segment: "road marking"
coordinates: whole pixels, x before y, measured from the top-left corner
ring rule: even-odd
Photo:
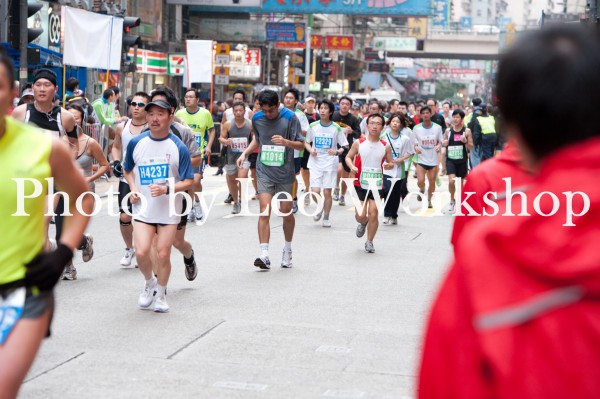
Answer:
[[[351,348],[334,346],[328,345],[322,345],[315,350],[316,352],[331,353],[336,353],[340,354],[349,353],[351,350]]]
[[[343,398],[358,399],[363,397],[365,393],[361,391],[345,390],[333,389],[329,389],[323,393],[323,396],[330,397],[339,398]]]
[[[261,384],[251,383],[231,381],[218,381],[213,386],[217,388],[241,390],[254,391],[256,392],[265,390],[269,385]]]

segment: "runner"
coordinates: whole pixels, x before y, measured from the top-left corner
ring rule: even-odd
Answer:
[[[464,119],[465,115],[462,110],[454,110],[452,113],[452,126],[446,130],[444,137],[443,146],[447,147],[446,158],[446,165],[449,182],[449,190],[451,199],[447,212],[454,213],[456,204],[455,199],[455,193],[456,189],[454,180],[455,176],[461,178],[461,189],[464,185],[464,179],[467,175],[468,171],[467,160],[467,149],[473,149],[473,141],[470,129],[464,126]]]
[[[304,137],[301,132],[301,126],[294,112],[286,108],[280,109],[280,104],[277,92],[270,90],[265,90],[258,95],[261,111],[253,115],[252,123],[255,138],[237,160],[237,167],[242,167],[247,156],[253,152],[256,148],[260,148],[259,158],[257,165],[258,194],[261,214],[267,210],[267,216],[259,216],[258,229],[261,254],[254,262],[254,266],[266,270],[270,269],[269,253],[271,201],[274,196],[278,194],[278,199],[286,199],[280,202],[280,212],[287,215],[283,217],[283,226],[285,241],[281,265],[284,269],[292,267],[292,254],[291,243],[293,236],[295,224],[295,219],[292,211],[292,184],[295,178],[294,150],[299,150],[304,147]],[[290,195],[289,200],[284,195],[279,193],[286,193]]]
[[[141,134],[130,141],[126,150],[126,156],[123,168],[132,193],[131,197],[134,213],[134,235],[138,265],[146,281],[138,301],[139,308],[148,309],[155,300],[154,312],[169,312],[169,307],[166,300],[166,288],[171,270],[170,253],[181,217],[171,213],[169,207],[169,195],[171,191],[176,192],[188,190],[193,183],[193,172],[188,151],[182,141],[169,131],[173,116],[171,105],[163,100],[156,100],[145,106],[150,131]],[[181,209],[183,205],[181,196],[176,196],[176,209]],[[156,255],[153,260],[151,244],[155,243]],[[166,180],[172,178],[175,184],[171,187]],[[142,195],[147,206],[140,202]],[[152,274],[154,269],[158,277]]]
[[[322,188],[324,197],[324,206],[323,210],[313,217],[314,221],[317,222],[323,217],[322,227],[331,227],[331,223],[329,217],[332,205],[332,191],[337,185],[337,175],[339,160],[339,156],[347,150],[348,146],[348,142],[345,134],[340,126],[330,120],[335,111],[334,104],[328,100],[323,100],[318,107],[320,117],[320,121],[314,122],[310,124],[306,138],[305,147],[310,156],[308,162],[308,166],[311,171],[311,176],[310,186],[312,191],[320,196]]]
[[[423,122],[417,125],[413,130],[412,144],[416,154],[418,154],[417,175],[417,183],[421,194],[425,194],[425,177],[427,177],[428,183],[428,208],[432,208],[431,199],[436,186],[436,180],[438,169],[438,157],[443,139],[442,128],[438,124],[431,122],[431,109],[427,106],[422,106],[420,113]],[[421,201],[421,195],[416,198]]]
[[[245,118],[245,104],[242,102],[235,102],[232,107],[235,119],[231,121],[226,121],[222,126],[219,142],[227,149],[227,163],[225,167],[227,182],[230,194],[234,202],[232,214],[238,214],[241,210],[241,195],[240,186],[235,178],[247,178],[250,166],[250,162],[246,161],[243,163],[242,168],[237,168],[237,160],[243,151],[247,148],[251,139],[252,123]]]
[[[214,123],[210,112],[207,110],[198,106],[199,100],[199,93],[194,89],[189,89],[185,92],[184,99],[186,108],[176,112],[175,115],[183,120],[192,130],[196,137],[196,141],[199,147],[203,157],[203,162],[198,166],[194,168],[194,180],[193,193],[202,192],[202,186],[201,181],[203,177],[205,163],[206,164],[210,162],[211,150],[215,135]],[[195,202],[193,206],[193,214],[190,214],[190,219],[202,220],[204,216],[199,199],[195,193],[194,195]]]
[[[284,107],[294,112],[300,123],[302,136],[305,137],[309,126],[308,120],[303,111],[296,108],[301,96],[297,88],[290,88],[284,96]],[[303,146],[301,150],[294,149],[294,168],[296,177],[301,172],[303,152],[304,148]],[[298,209],[297,204],[297,198],[298,184],[296,179],[294,179],[292,191],[293,203],[293,213],[296,213]],[[308,190],[308,186],[304,189]]]
[[[378,214],[373,191],[369,188],[369,179],[375,179],[375,185],[379,188],[378,196],[383,197],[383,169],[389,170],[394,167],[390,146],[384,141],[379,139],[385,122],[382,114],[370,114],[366,119],[367,137],[354,142],[346,157],[345,162],[358,177],[354,182],[354,187],[363,207],[361,214],[355,209],[355,217],[358,224],[356,231],[357,237],[362,237],[368,229],[365,245],[365,251],[370,254],[375,252],[373,241],[379,225]]]
[[[125,122],[117,127],[112,149],[113,169],[113,174],[119,178],[118,195],[118,202],[120,215],[119,220],[121,235],[126,246],[125,253],[119,262],[123,266],[130,266],[132,261],[135,256],[135,250],[133,244],[132,208],[130,199],[128,197],[126,206],[129,214],[125,212],[123,205],[124,198],[130,193],[130,188],[123,175],[121,160],[125,158],[127,146],[131,140],[147,128],[145,105],[150,102],[150,96],[144,92],[136,92],[133,97],[129,107],[131,113],[132,119]]]
[[[304,105],[304,111],[303,111],[306,116],[309,125],[314,122],[320,120],[319,112],[316,107],[316,101],[315,97],[311,93],[305,98]],[[301,175],[304,185],[304,191],[308,193],[310,186],[310,172],[308,162],[310,155],[309,151],[303,151],[301,163]],[[305,207],[309,206],[311,197],[308,194],[305,198],[304,203]]]
[[[339,206],[345,206],[345,196],[348,188],[343,180],[341,183],[341,196],[339,186],[340,178],[353,178],[354,176],[345,161],[346,156],[355,139],[360,138],[360,122],[358,118],[350,112],[351,108],[353,105],[353,101],[350,97],[344,96],[339,99],[340,110],[333,113],[332,120],[340,126],[347,138],[348,144],[348,149],[345,149],[339,158],[337,182],[333,195],[333,201],[339,201]]]
[[[2,397],[15,398],[32,364],[44,337],[49,335],[54,303],[53,289],[66,265],[72,258],[74,249],[78,246],[89,219],[79,212],[91,213],[93,208],[91,196],[85,196],[79,210],[75,205],[77,198],[88,189],[84,178],[70,157],[70,151],[62,141],[42,133],[34,127],[18,122],[6,114],[17,91],[14,87],[14,71],[12,63],[6,55],[0,54],[0,193],[0,231],[2,235],[0,242],[0,314],[4,315],[0,330],[0,388]],[[51,252],[44,252],[44,213],[45,195],[23,199],[23,209],[28,216],[11,216],[17,212],[17,185],[12,179],[16,176],[29,179],[36,182],[45,193],[48,188],[46,178],[53,177],[58,185],[69,195],[71,215],[56,249]]]
[[[382,139],[390,146],[394,165],[391,169],[383,171],[384,177],[384,189],[386,194],[387,200],[384,211],[384,215],[385,219],[383,223],[386,225],[397,225],[398,211],[401,201],[405,198],[408,193],[407,186],[407,176],[410,164],[410,160],[414,152],[410,139],[409,118],[401,112],[391,115],[387,122],[389,131],[383,135]],[[400,179],[392,187],[392,179]]]

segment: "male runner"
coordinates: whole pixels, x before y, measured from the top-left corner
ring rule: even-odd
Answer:
[[[141,134],[130,141],[126,150],[126,156],[123,168],[132,193],[131,197],[134,213],[134,235],[138,265],[146,281],[138,301],[139,308],[148,309],[155,300],[154,311],[159,312],[169,312],[169,307],[166,300],[166,288],[171,270],[170,253],[181,217],[171,213],[169,207],[169,196],[172,187],[173,192],[186,191],[193,183],[193,173],[189,153],[183,142],[169,131],[173,116],[171,105],[163,100],[157,100],[146,105],[147,119],[151,131]],[[176,209],[181,209],[183,205],[181,196],[177,196],[175,200]],[[151,255],[151,246],[154,241],[156,248],[156,256],[153,263]],[[175,184],[170,186],[167,180],[172,178]],[[144,196],[145,208],[141,202],[141,196]],[[157,277],[152,274],[155,269]]]
[[[294,112],[300,123],[302,136],[305,137],[309,125],[308,120],[304,112],[296,108],[301,96],[297,88],[290,88],[286,93],[283,100],[285,108],[286,108]],[[294,165],[295,175],[300,174],[304,147],[302,147],[302,150],[294,150]],[[297,195],[298,187],[297,180],[294,178],[292,191],[293,203],[293,213],[296,213],[298,209],[297,204]]]
[[[360,131],[360,122],[358,118],[350,112],[353,104],[353,100],[350,97],[344,96],[339,99],[340,110],[333,113],[332,120],[340,126],[347,138],[348,144],[349,147],[340,155],[339,160],[337,181],[333,196],[333,200],[336,201],[339,199],[339,206],[345,206],[345,195],[347,191],[347,186],[343,180],[341,184],[341,196],[340,193],[339,184],[340,178],[349,178],[353,177],[350,169],[345,162],[345,158],[355,139],[359,139],[361,134]]]
[[[295,179],[294,150],[301,150],[304,146],[304,137],[301,132],[301,126],[294,112],[286,108],[280,109],[280,104],[277,92],[270,90],[265,90],[258,95],[261,111],[253,115],[252,124],[255,138],[237,160],[237,166],[242,167],[247,156],[253,152],[256,148],[260,148],[259,157],[257,164],[257,175],[258,193],[261,214],[267,209],[267,216],[259,216],[258,229],[261,254],[254,262],[255,266],[265,270],[270,269],[269,252],[271,201],[275,194],[282,193],[288,193],[291,200],[292,186]],[[292,267],[292,252],[291,245],[295,224],[295,219],[292,211],[292,202],[282,195],[278,195],[278,199],[287,199],[280,202],[280,212],[286,215],[283,219],[283,226],[285,241],[281,265],[284,269]]]
[[[377,194],[383,198],[383,168],[388,170],[393,168],[392,152],[390,146],[384,141],[379,139],[385,123],[383,115],[379,114],[370,114],[366,121],[368,133],[367,137],[354,142],[346,157],[345,162],[358,177],[354,182],[354,187],[363,207],[362,213],[358,214],[358,209],[355,210],[355,217],[358,224],[356,234],[360,239],[368,229],[365,251],[370,254],[375,252],[373,241],[379,225],[377,208],[374,195],[369,186],[369,180],[374,179],[379,192]]]
[[[439,161],[438,158],[443,139],[443,135],[441,126],[431,121],[431,109],[427,106],[422,106],[420,113],[423,122],[417,125],[413,130],[412,143],[416,154],[418,154],[417,175],[417,183],[421,194],[425,194],[425,177],[427,177],[428,183],[428,208],[432,208],[431,198],[435,189]],[[417,196],[418,200],[422,200],[421,196]]]
[[[198,166],[194,168],[194,181],[193,192],[202,192],[202,186],[201,181],[203,177],[204,169],[204,165],[210,161],[211,150],[215,135],[214,123],[210,112],[203,108],[199,107],[199,93],[194,89],[189,88],[185,93],[184,98],[186,108],[176,112],[175,115],[183,120],[192,130],[195,134],[197,143],[203,155],[203,162]],[[194,194],[195,202],[193,206],[193,215],[196,220],[200,220],[204,217],[199,198]]]
[[[310,124],[306,138],[305,147],[310,155],[308,162],[308,166],[311,171],[310,180],[311,191],[320,195],[323,189],[324,201],[324,206],[323,210],[313,217],[316,223],[323,217],[322,227],[331,227],[331,223],[329,217],[332,205],[332,191],[337,185],[337,176],[339,160],[339,156],[348,150],[348,142],[342,128],[336,123],[330,120],[335,111],[334,104],[328,100],[323,100],[318,106],[320,120]]]
[[[227,163],[225,167],[227,184],[234,203],[232,211],[232,214],[238,214],[241,210],[241,193],[239,184],[236,178],[247,178],[250,166],[248,160],[243,163],[242,168],[238,168],[237,164],[237,160],[243,151],[247,148],[251,138],[252,125],[250,121],[245,118],[245,104],[242,102],[235,102],[232,107],[234,115],[234,119],[226,122],[222,125],[221,134],[219,138],[220,143],[227,149],[226,153]]]
[[[123,266],[130,266],[133,258],[135,257],[135,250],[133,244],[133,236],[132,217],[130,216],[132,209],[130,200],[128,198],[126,207],[129,211],[128,215],[123,206],[123,201],[126,195],[130,193],[130,188],[123,175],[121,160],[125,158],[127,146],[132,139],[143,131],[147,129],[146,113],[145,107],[150,101],[150,96],[144,92],[136,92],[132,99],[129,108],[132,118],[124,123],[117,126],[115,137],[111,153],[113,161],[113,174],[120,179],[118,189],[118,199],[120,215],[119,220],[121,234],[126,247],[125,253],[119,263]]]
[[[461,110],[454,110],[452,113],[452,126],[447,129],[444,134],[443,146],[447,147],[446,156],[446,165],[449,182],[449,189],[451,200],[447,212],[454,213],[455,209],[455,194],[456,190],[454,178],[458,176],[461,180],[461,189],[464,185],[464,180],[468,174],[467,157],[467,149],[473,149],[473,141],[471,132],[469,128],[465,127],[464,122],[465,113]]]

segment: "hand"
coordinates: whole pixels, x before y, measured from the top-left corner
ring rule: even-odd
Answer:
[[[231,146],[233,145],[233,141],[231,139],[227,139],[226,142],[226,146]]]
[[[71,260],[73,256],[73,251],[63,244],[58,243],[57,249],[52,252],[39,254],[31,261],[26,266],[25,282],[28,287],[36,286],[43,291],[51,290],[57,283],[63,272],[64,268]]]
[[[123,177],[123,168],[121,162],[118,160],[114,160],[112,166],[113,175],[119,178]]]
[[[286,139],[285,139],[280,135],[274,135],[271,140],[275,145],[285,145],[285,143]]]
[[[128,119],[128,117],[126,116],[124,116],[120,118],[121,123],[122,122],[126,122]]]
[[[434,152],[440,152],[440,146],[438,145],[439,146],[435,146],[434,150],[436,151]]]
[[[313,148],[310,153],[311,153],[311,155],[316,157],[318,153],[317,154],[317,150]]]
[[[238,158],[236,162],[237,166],[237,167],[241,169],[243,166],[243,164],[245,159],[245,155],[243,152]]]
[[[151,191],[151,196],[154,197],[165,195],[167,191],[167,186],[163,185],[155,184],[151,184],[149,187]]]
[[[467,143],[467,139],[465,135],[462,135],[461,138],[461,142],[463,143]]]
[[[422,150],[418,145],[415,149],[415,152],[418,154],[422,154]]]
[[[337,150],[331,149],[329,149],[328,152],[328,154],[333,156],[334,155],[338,155],[338,154]]]
[[[134,204],[140,201],[141,195],[138,191],[131,190],[130,202],[133,204]]]
[[[350,168],[353,173],[358,173],[358,169],[357,167],[353,165],[351,168]]]
[[[383,168],[387,170],[392,169],[394,165],[392,161],[392,163],[385,162],[384,164],[383,162]]]
[[[204,151],[205,157],[208,157],[206,158],[210,159],[211,153],[211,149],[207,146]]]
[[[352,128],[348,127],[347,126],[344,130],[345,135],[347,136],[351,134],[352,132],[353,134]]]

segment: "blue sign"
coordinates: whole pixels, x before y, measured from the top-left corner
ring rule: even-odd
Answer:
[[[305,42],[305,23],[266,23],[266,41],[289,42]]]
[[[233,12],[260,13],[264,14],[273,13],[296,14],[350,14],[373,15],[384,15],[429,16],[431,12],[430,1],[420,0],[264,0],[261,8],[253,7],[241,8],[243,7],[221,7],[193,5],[193,0],[189,0],[186,4],[190,6],[190,11],[195,12]]]
[[[433,14],[432,16],[433,26],[439,28],[447,28],[449,21],[449,0],[433,0]]]
[[[500,30],[504,32],[505,31],[506,31],[507,24],[512,23],[512,18],[508,17],[504,17],[500,18]]]
[[[460,18],[460,25],[462,29],[468,30],[472,29],[472,17],[470,16],[464,16]]]

